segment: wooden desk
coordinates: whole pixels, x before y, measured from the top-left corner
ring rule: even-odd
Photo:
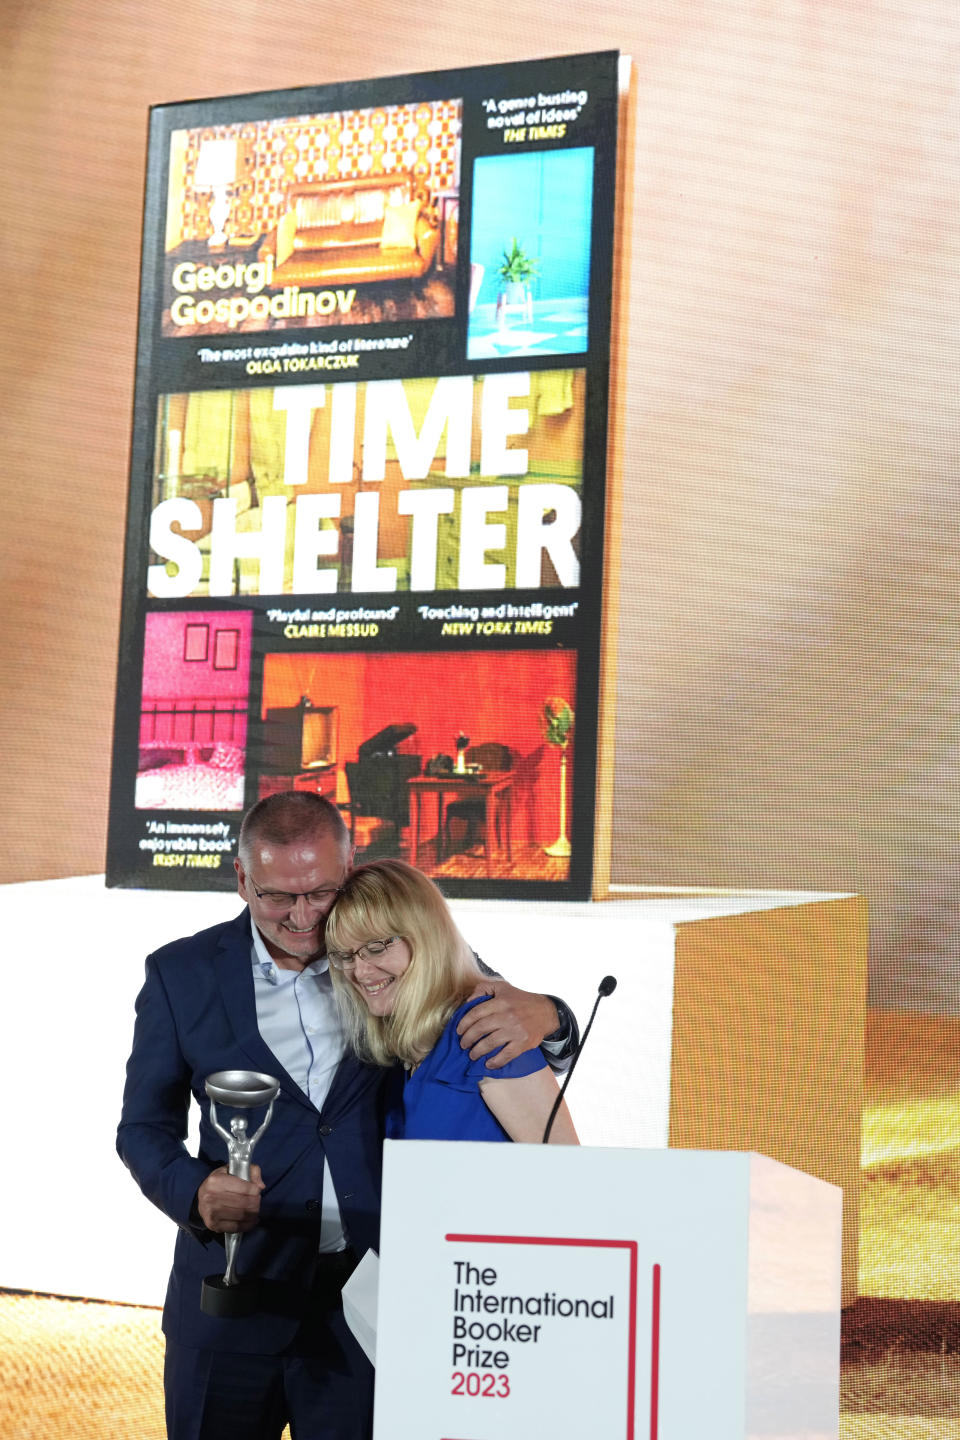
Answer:
[[[488,771],[480,773],[460,775],[454,772],[443,776],[417,775],[408,780],[413,805],[413,819],[410,844],[410,863],[416,866],[418,862],[423,797],[427,794],[437,795],[437,864],[443,860],[443,835],[446,798],[453,795],[457,800],[483,799],[485,808],[485,858],[488,877],[492,877],[495,822],[498,805],[505,825],[503,846],[507,860],[512,860],[511,839],[513,773],[509,771]]]

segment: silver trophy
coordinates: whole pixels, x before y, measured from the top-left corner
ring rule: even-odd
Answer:
[[[210,1123],[227,1144],[228,1174],[249,1181],[252,1152],[271,1121],[275,1098],[279,1089],[279,1080],[267,1074],[246,1070],[227,1070],[214,1073],[205,1080],[205,1090],[210,1102]],[[226,1267],[224,1275],[207,1276],[202,1285],[201,1308],[205,1314],[221,1317],[249,1315],[257,1306],[258,1284],[255,1279],[237,1277],[236,1268],[241,1232],[225,1234]],[[218,1103],[236,1110],[244,1111],[266,1106],[266,1116],[253,1135],[248,1135],[248,1122],[245,1114],[232,1116],[229,1131],[220,1124],[216,1107]]]

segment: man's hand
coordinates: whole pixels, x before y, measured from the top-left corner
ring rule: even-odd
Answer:
[[[470,998],[490,996],[489,1000],[472,1008],[458,1025],[461,1048],[469,1050],[471,1059],[478,1059],[501,1047],[500,1052],[486,1066],[492,1071],[498,1069],[523,1052],[537,1047],[546,1036],[558,1029],[559,1021],[555,1005],[545,996],[517,989],[506,981],[482,979],[477,985]]]
[[[259,1166],[252,1164],[250,1168],[251,1179],[247,1181],[230,1175],[225,1166],[213,1171],[201,1185],[197,1193],[197,1206],[202,1220],[208,1230],[219,1233],[243,1233],[252,1229],[259,1221],[260,1194],[264,1187]]]

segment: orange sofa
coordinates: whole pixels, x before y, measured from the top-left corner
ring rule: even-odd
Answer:
[[[406,172],[350,179],[296,184],[289,189],[287,210],[261,244],[259,259],[273,258],[272,289],[294,286],[337,285],[420,278],[430,269],[440,241],[439,220],[425,188]]]

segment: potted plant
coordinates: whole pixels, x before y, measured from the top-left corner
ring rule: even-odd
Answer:
[[[532,300],[529,282],[539,276],[539,261],[537,257],[529,257],[516,238],[512,236],[510,248],[504,250],[501,262],[497,268],[500,284],[497,302],[497,318],[499,325],[505,323],[507,307],[521,307],[528,323],[532,323]]]

